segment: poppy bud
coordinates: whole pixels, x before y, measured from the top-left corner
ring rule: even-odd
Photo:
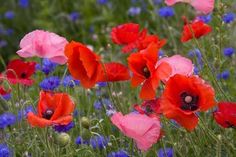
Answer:
[[[62,147],[63,147],[70,143],[71,139],[69,135],[66,133],[59,133],[58,135],[57,133],[55,137],[56,143],[57,144]]]
[[[82,139],[85,140],[89,140],[91,136],[91,134],[90,130],[86,129],[85,128],[82,132]]]
[[[81,123],[82,127],[87,128],[85,129],[89,129],[90,125],[90,122],[89,118],[85,117],[82,117],[81,119]]]

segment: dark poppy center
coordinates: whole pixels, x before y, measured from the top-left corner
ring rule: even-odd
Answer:
[[[150,73],[149,69],[148,69],[146,65],[143,69],[143,71],[145,78],[149,78],[151,74]]]
[[[26,76],[27,76],[25,72],[24,71],[21,75],[21,78],[26,78]]]
[[[150,105],[147,105],[145,109],[146,113],[152,113],[153,111]]]
[[[227,125],[227,128],[234,128],[235,127],[234,124],[230,123],[232,122],[226,121],[225,120],[225,124]]]
[[[193,111],[197,110],[199,106],[198,105],[198,98],[199,100],[198,96],[194,96],[186,92],[184,92],[180,95],[181,97],[181,104],[180,108],[183,110],[189,111]]]
[[[54,113],[55,112],[51,109],[47,109],[43,114],[43,118],[44,118],[49,120],[52,116]]]

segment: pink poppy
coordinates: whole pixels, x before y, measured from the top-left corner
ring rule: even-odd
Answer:
[[[65,64],[67,60],[67,58],[64,53],[64,48],[65,46],[68,42],[65,38],[58,35],[54,33],[41,30],[35,30],[25,35],[21,41],[20,42],[20,47],[21,49],[16,52],[19,56],[26,58],[35,56],[45,58],[47,58],[53,62],[60,64]]]
[[[111,118],[112,123],[115,125],[127,136],[134,139],[137,145],[137,146],[140,150],[147,151],[151,146],[157,142],[160,136],[161,130],[160,132],[161,127],[160,124],[160,120],[157,118],[151,118],[145,115],[141,114],[131,113],[127,115],[122,115],[122,113],[118,112],[116,112]]]
[[[205,14],[207,14],[213,11],[214,7],[214,4],[215,0],[165,0],[165,3],[169,6],[171,6],[175,4],[176,3],[181,2],[188,3],[196,9],[196,10]]]
[[[172,72],[170,76],[166,79],[165,80],[166,82],[169,78],[170,77],[176,75],[174,74],[179,74],[187,76],[189,76],[193,74],[194,67],[192,61],[190,59],[183,57],[179,55],[175,55],[171,57],[166,57],[161,59],[157,62],[156,67],[158,67],[161,63],[165,62],[169,64],[171,66]]]

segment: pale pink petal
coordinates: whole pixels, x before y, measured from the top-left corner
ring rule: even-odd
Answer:
[[[215,0],[165,0],[165,3],[169,6],[171,6],[179,2],[188,3],[193,6],[196,10],[205,14],[208,14],[213,11],[214,7],[214,4]]]
[[[65,38],[58,35],[54,33],[41,30],[36,30],[34,31],[29,33],[24,36],[20,43],[20,46],[21,50],[18,50],[17,53],[20,56],[26,58],[35,56],[43,58],[47,58],[50,60],[59,64],[65,64],[67,60],[67,58],[64,53],[64,50],[65,46],[68,42]]]
[[[165,3],[169,6],[171,6],[175,4],[175,3],[182,2],[187,2],[189,0],[165,0]]]
[[[214,8],[214,1],[216,0],[192,0],[190,4],[198,11],[204,13],[204,14],[208,14],[212,12]]]
[[[16,52],[19,56],[24,58],[33,57],[34,55],[35,54],[31,52],[33,52],[32,46],[30,45],[29,45],[25,47],[20,50],[19,50]]]
[[[155,118],[151,118],[145,115],[133,113],[123,116],[119,111],[119,113],[115,113],[111,118],[112,123],[115,125],[127,136],[134,139],[136,141],[138,148],[144,151],[148,150],[154,143],[156,143],[160,135],[160,123],[159,119]]]
[[[179,74],[189,76],[193,74],[194,67],[192,61],[190,59],[183,57],[179,55],[175,55],[171,57],[166,57],[161,59],[157,62],[156,67],[160,66],[161,64],[161,63],[165,62],[169,64],[171,67],[172,71],[170,77],[176,74]],[[167,81],[169,78],[169,77],[163,80]]]
[[[63,63],[64,65],[67,61],[67,58],[64,57],[66,56],[58,56],[50,58],[51,61],[62,65]]]

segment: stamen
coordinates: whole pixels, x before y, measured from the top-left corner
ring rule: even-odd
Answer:
[[[184,101],[187,103],[191,103],[192,101],[192,96],[189,96],[189,95],[185,97]]]
[[[190,111],[194,111],[198,109],[198,96],[191,96],[193,95],[186,93],[188,92],[184,92],[180,95],[181,99],[181,104],[180,108],[183,110]]]
[[[21,78],[25,78],[26,77],[26,73],[24,71],[21,75]]]
[[[150,77],[150,73],[149,69],[145,66],[143,69],[144,75],[147,79],[148,78]]]
[[[48,119],[49,120],[52,116],[54,113],[54,111],[50,109],[47,109],[43,114],[43,118]]]

